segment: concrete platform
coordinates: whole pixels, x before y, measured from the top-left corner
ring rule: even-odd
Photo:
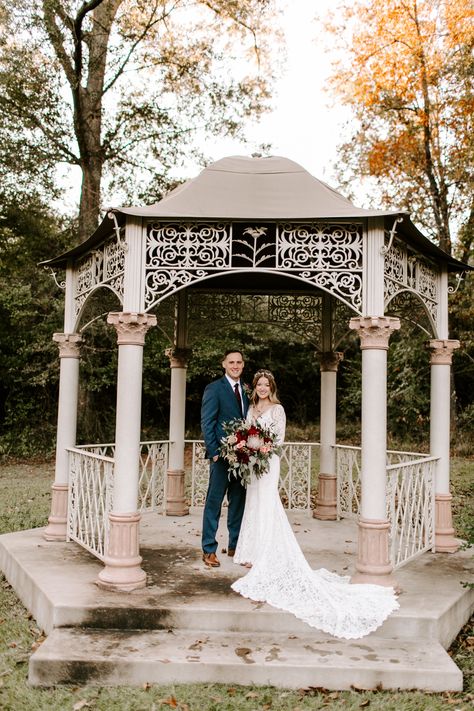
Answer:
[[[0,535],[0,568],[48,638],[30,659],[30,682],[47,686],[58,683],[132,684],[201,681],[298,687],[308,685],[339,689],[351,687],[417,688],[437,691],[462,689],[462,675],[445,651],[474,610],[474,591],[462,587],[461,581],[472,579],[474,564],[470,551],[453,554],[425,554],[395,573],[401,588],[400,607],[377,631],[360,640],[342,641],[313,629],[285,612],[243,598],[232,591],[229,584],[246,571],[220,552],[221,568],[208,570],[202,563],[200,547],[201,511],[192,511],[189,517],[177,518],[145,513],[141,523],[141,550],[148,587],[129,593],[110,593],[94,585],[102,563],[73,543],[48,543],[42,538],[42,529]],[[299,512],[289,516],[300,543],[312,567],[325,567],[342,575],[353,572],[356,555],[356,525],[353,521],[321,522]],[[220,525],[219,551],[227,545],[224,526]]]

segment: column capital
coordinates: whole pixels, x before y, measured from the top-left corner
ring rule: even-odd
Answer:
[[[80,345],[82,341],[81,335],[77,333],[53,333],[53,339],[58,345],[60,358],[80,358]]]
[[[452,361],[452,355],[454,351],[460,347],[460,343],[458,340],[448,339],[432,339],[427,344],[427,349],[431,350],[430,365],[450,365]]]
[[[394,317],[376,316],[363,316],[351,318],[349,325],[350,329],[358,331],[361,342],[361,350],[368,349],[388,350],[388,344],[391,334],[396,330],[400,329],[400,320]]]
[[[188,361],[191,355],[192,350],[187,348],[179,348],[171,347],[166,349],[164,353],[169,358],[170,362],[170,368],[187,368]]]
[[[147,313],[125,312],[109,312],[106,322],[116,327],[117,335],[117,341],[118,345],[139,345],[143,346],[145,342],[145,336],[150,327],[155,326],[157,322],[156,316]]]
[[[344,356],[343,352],[332,351],[329,351],[320,353],[320,372],[338,372],[339,363],[343,360]]]

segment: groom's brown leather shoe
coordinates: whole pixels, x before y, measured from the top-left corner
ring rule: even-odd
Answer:
[[[235,554],[235,549],[231,548],[229,548],[227,552],[227,554],[229,557],[233,557]]]
[[[206,566],[211,567],[220,567],[220,563],[215,553],[208,553],[204,552],[202,558]]]

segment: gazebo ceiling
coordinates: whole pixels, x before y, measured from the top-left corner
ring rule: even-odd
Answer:
[[[370,210],[357,207],[338,192],[313,176],[300,165],[291,160],[276,156],[262,158],[232,156],[217,161],[206,168],[197,176],[174,189],[160,201],[148,206],[112,208],[94,233],[80,245],[43,264],[64,266],[68,260],[78,257],[99,243],[113,231],[115,223],[111,213],[116,217],[118,224],[124,224],[127,215],[159,220],[236,221],[262,222],[267,221],[302,221],[350,219],[361,219],[380,216],[386,219],[386,229],[391,229],[394,219],[398,216],[404,218],[397,230],[397,234],[422,252],[447,265],[450,271],[467,271],[470,267],[446,254],[420,232],[411,221],[407,212],[396,210]]]

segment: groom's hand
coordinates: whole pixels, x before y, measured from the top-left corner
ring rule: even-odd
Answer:
[[[215,455],[212,459],[213,462],[217,462],[217,461],[219,457],[218,455]]]

